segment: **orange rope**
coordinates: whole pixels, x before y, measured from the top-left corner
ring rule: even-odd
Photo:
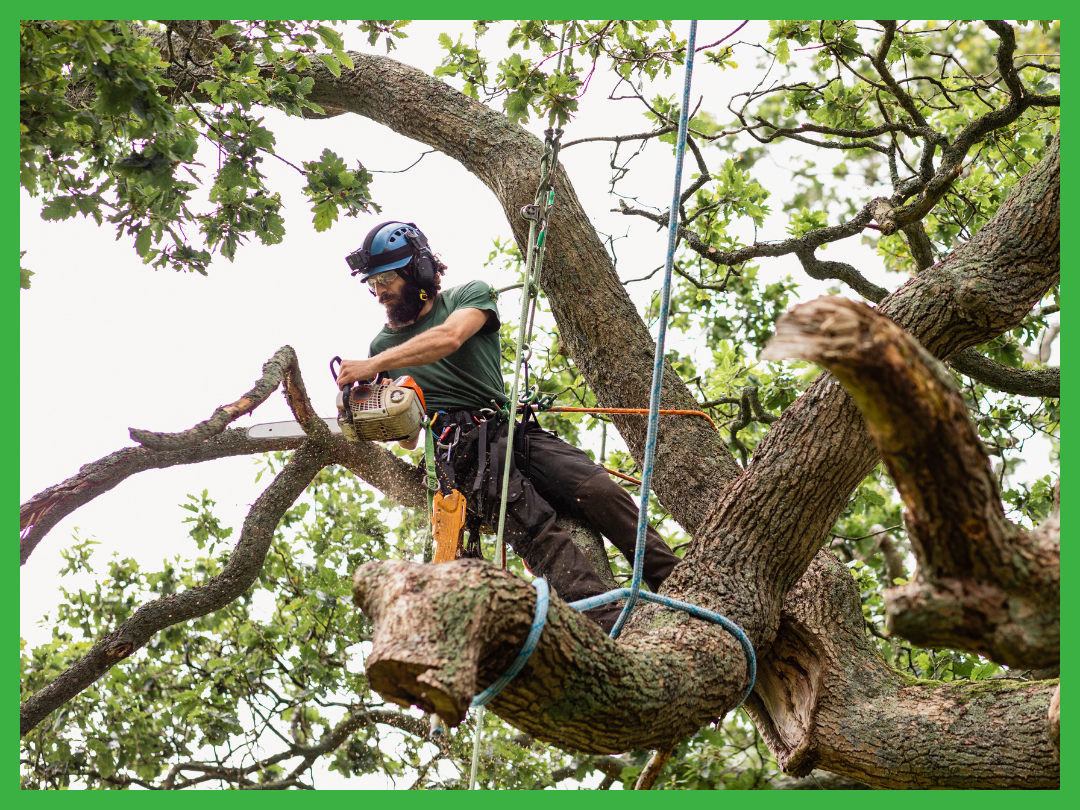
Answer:
[[[622,473],[616,470],[610,468],[604,467],[604,469],[612,475],[640,486],[641,481],[630,476]]]
[[[554,412],[587,413],[596,414],[638,414],[645,415],[649,414],[649,409],[615,408],[586,408],[559,406],[554,406],[546,410]],[[715,430],[719,430],[709,415],[701,411],[685,410],[672,410],[661,410],[657,412],[662,415],[677,415],[700,416],[708,420]]]

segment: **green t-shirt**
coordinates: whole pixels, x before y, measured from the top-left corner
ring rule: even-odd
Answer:
[[[412,377],[422,389],[428,415],[440,410],[478,409],[498,407],[509,401],[502,378],[498,312],[493,288],[481,280],[442,291],[437,297],[431,310],[414,324],[398,331],[391,331],[387,326],[371,341],[369,357],[401,344],[433,327],[443,324],[453,311],[465,308],[473,308],[492,312],[495,316],[457,350],[446,357],[428,365],[397,368],[386,372],[392,379],[405,374]]]

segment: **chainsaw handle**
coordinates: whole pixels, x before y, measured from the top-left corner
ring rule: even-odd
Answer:
[[[341,366],[343,362],[341,356],[334,356],[330,362],[330,370],[336,385],[337,379],[340,373]],[[338,370],[335,372],[335,363],[338,363]],[[347,386],[341,386],[342,390]]]
[[[343,362],[341,356],[334,356],[330,362],[330,370],[336,385],[337,379],[340,373],[340,369]],[[384,374],[380,371],[371,381],[356,381],[361,385],[375,385]],[[351,387],[349,383],[340,387],[344,391],[347,387]],[[338,370],[335,371],[335,363],[338,363]]]

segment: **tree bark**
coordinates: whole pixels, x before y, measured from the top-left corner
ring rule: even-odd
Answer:
[[[820,552],[807,572],[785,599],[780,629],[768,658],[760,662],[757,686],[745,706],[786,774],[801,776],[818,767],[877,788],[1058,788],[1059,772],[1047,713],[1058,681],[921,681],[889,667],[867,639],[858,588],[847,570],[830,553]]]
[[[648,617],[649,628],[615,644],[596,624],[552,594],[545,627],[538,644],[522,671],[487,706],[533,737],[572,750],[605,755],[640,748],[665,748],[719,717],[715,705],[732,708],[747,685],[747,665],[740,646],[727,632],[677,612],[653,610],[651,604],[634,612],[639,624]],[[372,648],[365,661],[371,688],[390,701],[436,713],[451,727],[463,721],[472,698],[499,677],[516,657],[532,625],[536,591],[527,583],[490,563],[461,559],[452,563],[420,564],[398,561],[373,561],[360,566],[354,575],[353,598],[373,623]]]

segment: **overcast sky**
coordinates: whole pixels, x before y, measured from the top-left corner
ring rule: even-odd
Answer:
[[[83,465],[131,444],[128,427],[170,432],[189,428],[248,390],[275,351],[287,343],[297,351],[307,388],[321,415],[334,415],[335,389],[327,369],[331,356],[362,357],[382,323],[381,310],[361,283],[351,277],[343,257],[360,245],[370,226],[389,218],[417,222],[450,269],[444,284],[448,287],[480,277],[500,287],[512,280],[483,265],[496,238],[510,236],[509,227],[493,195],[457,162],[431,153],[407,173],[375,175],[372,192],[383,213],[339,222],[327,233],[316,234],[299,190],[304,182],[295,170],[269,157],[262,168],[285,201],[287,235],[280,246],[241,246],[234,264],[216,257],[206,278],[144,267],[126,237],[117,242],[113,231],[82,219],[50,224],[39,219],[40,204],[23,194],[20,221],[24,266],[35,272],[31,290],[21,292],[20,399],[20,501],[73,475]],[[21,572],[21,635],[36,644],[49,635],[35,622],[56,603],[61,550],[74,534],[98,539],[100,564],[115,551],[156,569],[164,557],[196,554],[182,523],[184,495],[209,489],[224,523],[237,529],[267,481],[255,486],[254,459],[237,458],[138,474],[54,526]],[[279,153],[293,163],[314,159],[328,146],[352,165],[359,159],[370,170],[403,170],[427,149],[357,115],[304,122],[267,111]],[[663,263],[667,236],[645,221],[609,212],[617,201],[608,195],[610,143],[594,143],[570,148],[561,156],[583,205],[600,232],[626,237],[616,242],[619,276],[636,279]],[[647,131],[639,104],[604,100],[616,83],[612,75],[594,76],[578,117],[567,126],[565,139]],[[671,198],[674,161],[671,148],[655,143],[635,160],[619,192],[663,210]],[[699,63],[694,71],[694,98],[706,94],[704,108],[725,122],[727,98],[761,79],[749,50],[736,54],[740,69],[726,72]],[[430,72],[442,57],[435,38],[443,30],[456,37],[462,23],[415,23],[392,56]],[[829,248],[829,258],[852,262],[876,283],[895,288],[899,277],[886,275],[874,254],[851,239]],[[793,259],[763,261],[762,276],[772,279],[789,273],[803,284],[803,297],[817,296],[825,287],[804,277]],[[292,418],[282,395],[277,392],[252,415],[233,423],[237,427]],[[788,148],[754,170],[764,186],[782,194],[780,169],[795,152]],[[733,23],[700,22],[698,44],[715,42],[732,29]],[[641,306],[662,280],[658,273],[652,282],[630,285],[631,295]],[[647,90],[648,96],[678,92],[683,77],[679,68],[671,79]],[[783,239],[785,218],[772,216],[760,238]],[[504,320],[516,320],[519,299],[508,293],[499,302]],[[491,32],[481,43],[491,60],[506,35]],[[208,178],[216,164],[216,153],[207,145],[199,152]],[[753,41],[766,27],[760,22],[738,36]],[[359,36],[352,36],[348,47],[375,52]],[[545,124],[533,122],[529,128],[539,135]],[[689,28],[684,21],[675,27],[681,37]]]

